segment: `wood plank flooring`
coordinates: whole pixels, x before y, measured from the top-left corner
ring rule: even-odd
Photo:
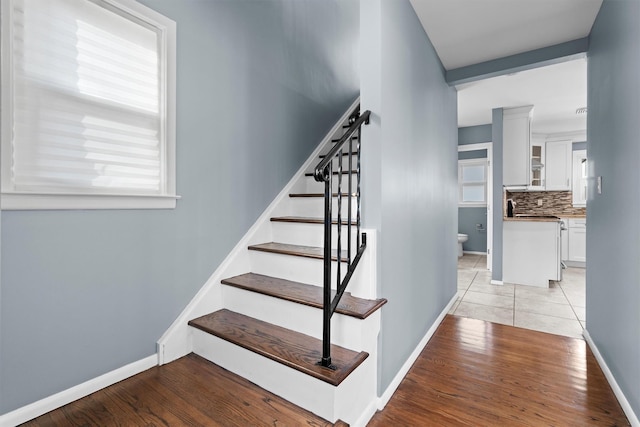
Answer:
[[[454,316],[446,317],[384,410],[375,414],[369,426],[567,426],[630,425],[585,341]],[[328,422],[277,397],[195,355],[190,355],[170,364],[152,369],[29,422],[27,426],[138,426],[157,425],[180,426],[249,426],[284,425],[331,426]]]
[[[23,426],[132,426],[327,426],[331,423],[276,396],[194,354],[190,354],[172,363],[151,369],[28,422]]]
[[[369,426],[506,426],[569,426],[630,425],[594,357],[585,341],[466,318],[448,315],[438,329],[384,410],[375,415]]]

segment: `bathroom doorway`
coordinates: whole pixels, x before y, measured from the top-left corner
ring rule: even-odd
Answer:
[[[493,165],[492,142],[461,145],[458,145],[459,195],[459,222],[458,233],[469,234],[469,239],[465,245],[469,248],[465,251],[480,254],[486,254],[486,269],[491,271],[493,241],[492,237],[493,223],[493,190],[492,169]]]

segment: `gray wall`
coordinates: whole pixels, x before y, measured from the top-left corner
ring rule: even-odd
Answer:
[[[572,151],[582,150],[585,149],[586,151],[587,147],[587,142],[585,141],[583,142],[574,142],[572,145]]]
[[[483,143],[492,142],[492,124],[484,124],[486,125],[481,125],[464,127],[458,128],[458,145],[465,145],[479,143]]]
[[[359,75],[357,61],[359,30],[359,2],[342,0],[260,1],[140,0],[178,22],[177,187],[182,198],[175,210],[2,212],[1,327],[0,414],[48,396],[155,353],[156,342],[224,258],[312,152],[327,131],[359,94]]]
[[[486,254],[487,248],[487,211],[486,207],[460,207],[458,210],[458,233],[466,234],[469,236],[468,241],[463,243],[463,247],[464,251],[481,252]],[[483,230],[479,230],[476,224],[481,224]]]
[[[604,0],[590,37],[588,69],[588,110],[587,147],[589,159],[589,195],[587,203],[588,226],[587,231],[587,305],[586,309],[587,329],[636,414],[640,417],[640,311],[638,307],[640,300],[640,227],[637,213],[640,209],[638,186],[640,179],[640,145],[637,140],[640,133],[640,87],[637,80],[640,75],[640,2],[633,0]],[[602,176],[603,194],[594,194],[595,176]]]
[[[372,63],[373,74],[377,72],[376,60],[382,75],[376,86],[375,78],[365,77],[369,70],[364,68],[361,88],[363,108],[381,108],[374,112],[377,120],[362,140],[367,150],[367,136],[379,131],[381,142],[371,148],[379,152],[369,154],[363,174],[378,173],[381,181],[367,182],[363,187],[363,199],[378,192],[379,204],[366,208],[379,210],[365,213],[365,227],[377,227],[379,231],[378,246],[381,268],[378,278],[381,296],[390,301],[382,310],[380,391],[384,391],[437,317],[456,292],[457,214],[457,146],[456,91],[445,83],[443,67],[408,0],[388,1],[361,2],[361,9],[376,8],[375,12],[368,10],[361,13],[361,26],[369,47],[362,49],[363,63]],[[381,98],[379,105],[364,100]],[[381,53],[374,52],[379,39]]]

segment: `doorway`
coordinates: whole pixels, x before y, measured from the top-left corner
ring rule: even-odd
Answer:
[[[492,142],[462,145],[458,145],[459,172],[458,176],[459,198],[459,223],[458,232],[469,235],[469,240],[463,245],[471,249],[466,252],[481,254],[486,254],[486,269],[491,271],[493,242],[492,204],[493,188],[493,161]]]

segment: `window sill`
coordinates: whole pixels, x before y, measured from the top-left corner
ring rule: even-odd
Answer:
[[[488,204],[484,203],[459,203],[458,207],[461,208],[486,208]]]
[[[7,192],[1,194],[0,204],[1,210],[91,210],[114,209],[174,209],[180,196],[158,195],[119,195],[59,194],[27,193]]]

